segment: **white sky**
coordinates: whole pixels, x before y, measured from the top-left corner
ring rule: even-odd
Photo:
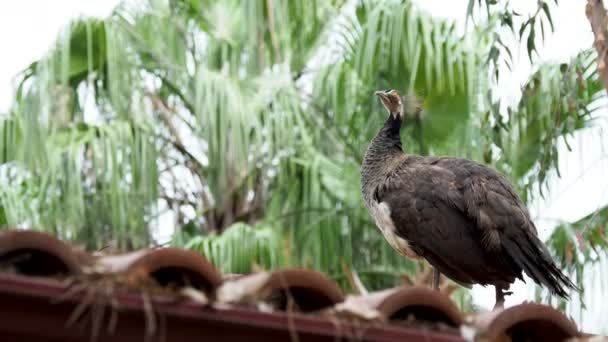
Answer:
[[[46,1],[22,0],[18,1],[4,1],[0,3],[0,45],[4,51],[0,65],[0,114],[8,109],[12,96],[12,79],[15,74],[43,55],[54,41],[58,33],[71,19],[81,15],[106,16],[116,5],[118,0],[62,0]],[[608,147],[601,134],[608,126],[608,116],[604,115],[601,126],[581,133],[572,142],[573,152],[569,153],[561,146],[560,166],[563,177],[554,182],[551,193],[530,208],[537,222],[541,237],[546,238],[557,221],[575,221],[608,202],[608,187],[607,176],[608,164],[604,147]],[[549,36],[540,52],[541,60],[564,61],[582,49],[590,47],[593,39],[585,14],[585,0],[560,1],[559,7],[551,12],[556,29],[555,34]],[[468,0],[418,0],[418,4],[436,16],[464,20]],[[512,76],[505,80],[511,85],[504,88],[503,97],[512,101],[517,100],[519,85],[526,81],[530,71],[530,67],[525,56],[517,62]],[[489,309],[494,304],[493,288],[474,287],[473,293],[476,304]],[[512,288],[516,294],[507,298],[507,307],[520,302],[533,295],[524,283],[516,283]],[[522,0],[511,0],[512,5],[522,13],[527,13],[536,6],[536,1]],[[596,315],[608,313],[608,309],[597,300],[587,304]],[[585,329],[594,330],[598,328],[589,326]]]
[[[22,0],[18,1],[0,1],[0,45],[3,51],[0,66],[0,113],[7,110],[11,102],[12,92],[11,79],[21,70],[25,69],[29,64],[42,56],[55,41],[60,30],[66,26],[71,18],[75,18],[80,15],[107,16],[118,3],[118,0],[55,0],[51,1],[29,0]]]

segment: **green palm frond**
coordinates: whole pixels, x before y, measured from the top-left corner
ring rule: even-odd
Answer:
[[[605,97],[602,84],[598,77],[595,67],[595,52],[588,50],[580,53],[569,63],[541,65],[524,86],[522,96],[516,107],[509,109],[505,116],[496,116],[490,121],[488,115],[482,123],[482,129],[486,132],[493,132],[487,136],[499,153],[494,155],[497,167],[518,181],[526,198],[538,186],[542,192],[550,173],[555,170],[559,175],[558,162],[558,141],[561,140],[568,144],[568,139],[577,131],[589,126],[594,118],[598,99]]]
[[[344,58],[340,63],[327,66],[317,77],[312,102],[325,110],[330,111],[332,124],[354,131],[361,139],[352,143],[358,145],[368,142],[375,132],[375,126],[367,124],[371,118],[380,122],[375,113],[382,113],[372,94],[376,89],[394,88],[420,95],[424,102],[424,116],[419,119],[424,129],[415,143],[414,151],[422,151],[424,145],[430,145],[434,152],[445,150],[445,143],[456,136],[462,136],[474,107],[478,73],[474,70],[480,67],[476,49],[471,48],[467,42],[455,32],[453,25],[445,22],[438,22],[415,8],[410,2],[388,1],[360,1],[356,10],[356,22],[344,26],[345,29],[355,27],[355,37],[341,36],[353,50],[344,52]],[[410,120],[412,130],[416,120]]]
[[[569,301],[551,297],[547,291],[536,291],[537,299],[549,302],[562,308],[582,322],[592,320],[597,324],[604,324],[605,320],[600,317],[589,317],[589,313],[584,311],[593,301],[596,293],[601,292],[608,280],[604,271],[606,265],[608,245],[608,240],[606,236],[606,225],[608,221],[608,207],[603,207],[575,222],[565,222],[557,226],[547,241],[547,246],[553,256],[562,269],[570,275],[579,286],[581,291],[572,295],[573,299]]]
[[[237,223],[225,229],[227,230],[221,235],[199,236],[193,238],[186,243],[185,247],[193,250],[205,256],[222,272],[226,274],[243,274],[250,273],[254,265],[267,269],[272,269],[284,265],[283,247],[281,236],[274,230],[267,227],[258,227],[254,228],[242,223]]]

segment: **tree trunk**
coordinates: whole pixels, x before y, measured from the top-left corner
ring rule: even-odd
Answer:
[[[606,89],[608,90],[608,71],[606,67],[608,55],[607,54],[606,37],[608,37],[608,30],[606,17],[608,17],[602,0],[588,0],[586,7],[586,13],[595,37],[593,45],[597,52],[597,69]]]

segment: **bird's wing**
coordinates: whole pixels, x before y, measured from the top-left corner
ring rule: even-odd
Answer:
[[[475,221],[477,227],[483,235],[483,241],[487,248],[500,248],[500,234],[510,229],[514,231],[524,230],[525,233],[530,233],[536,236],[537,232],[526,207],[520,199],[511,183],[500,173],[484,165],[466,159],[448,158],[429,158],[429,167],[436,167],[446,172],[454,175],[456,187],[462,196],[461,201],[457,203],[459,207],[467,216]]]
[[[447,168],[423,163],[406,161],[403,165],[388,177],[383,187],[377,190],[377,201],[386,203],[390,210],[392,219],[398,235],[408,241],[413,250],[425,258],[442,273],[461,284],[488,284],[500,281],[511,283],[519,274],[506,267],[500,259],[488,253],[487,248],[478,242],[482,240],[482,233],[476,226],[475,221],[466,214],[465,199],[456,174]]]
[[[412,161],[406,160],[400,168],[390,175],[383,189],[379,189],[379,194],[388,204],[401,233],[425,246],[426,253],[434,253],[442,256],[460,258],[459,266],[464,267],[479,282],[483,282],[484,275],[496,279],[519,276],[521,268],[537,282],[543,284],[560,295],[566,294],[564,288],[574,286],[556,267],[544,245],[537,237],[536,230],[527,210],[506,178],[488,167],[466,159],[427,157]],[[472,263],[477,267],[484,265],[483,275],[468,269]],[[453,251],[444,251],[448,248],[454,248],[462,254],[457,257]],[[474,261],[478,257],[486,260]]]

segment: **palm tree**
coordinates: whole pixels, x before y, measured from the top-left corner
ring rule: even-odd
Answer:
[[[597,78],[592,52],[584,52],[565,65],[540,65],[527,83],[517,106],[501,106],[493,91],[500,80],[497,73],[510,51],[499,38],[495,16],[504,19],[504,13],[493,13],[486,22],[460,33],[452,23],[430,17],[409,1],[385,0],[202,1],[174,0],[122,3],[107,19],[81,18],[71,23],[48,55],[22,72],[20,84],[9,117],[0,123],[0,223],[36,227],[95,249],[109,245],[121,251],[154,244],[159,231],[174,231],[172,242],[198,250],[217,262],[225,272],[248,272],[253,261],[265,268],[288,264],[310,266],[325,272],[347,286],[345,267],[356,270],[368,288],[380,288],[398,283],[400,274],[415,272],[420,266],[398,256],[386,245],[364,210],[359,187],[359,167],[365,147],[385,117],[372,95],[376,89],[397,88],[421,95],[425,109],[422,115],[409,118],[403,138],[408,151],[426,154],[453,154],[490,163],[511,177],[526,199],[539,192],[557,168],[557,141],[588,125],[593,115],[593,104],[603,88]],[[520,24],[531,33],[535,24]]]

